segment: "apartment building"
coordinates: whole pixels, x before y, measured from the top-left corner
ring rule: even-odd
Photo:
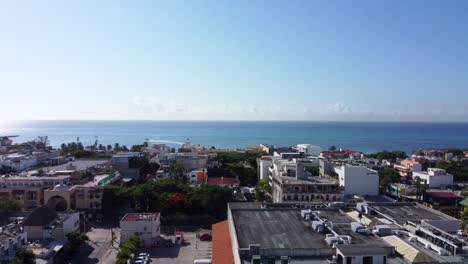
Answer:
[[[23,177],[17,176],[5,177],[7,176],[0,177],[0,199],[11,199],[18,200],[22,204],[24,209],[29,210],[37,208],[44,205],[44,190],[51,188],[57,185],[68,185],[70,181],[70,176],[64,175],[59,175],[57,176],[44,176],[40,177],[36,176],[31,176]]]
[[[342,192],[337,181],[329,177],[321,177],[317,175],[312,175],[309,168],[314,167],[318,168],[320,162],[316,159],[297,159],[291,160],[277,159],[272,161],[272,165],[269,169],[269,176],[268,178],[272,187],[272,196],[273,202],[279,203],[284,202],[293,202],[332,201],[341,200]]]
[[[364,195],[375,196],[379,194],[379,176],[377,171],[369,169],[363,166],[344,165],[339,167],[335,168],[335,171],[338,175],[339,181],[340,186],[344,187],[344,195]]]

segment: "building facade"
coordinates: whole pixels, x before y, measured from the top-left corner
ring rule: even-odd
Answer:
[[[136,237],[140,240],[140,245],[144,247],[150,247],[155,246],[160,237],[160,213],[128,213],[121,219],[120,224],[120,243],[122,244],[126,241],[131,238]]]
[[[338,174],[339,182],[340,186],[344,187],[344,195],[364,195],[375,196],[379,194],[379,177],[378,172],[367,168],[368,167],[360,166],[343,165],[343,166],[335,168],[336,173]]]
[[[446,171],[442,169],[434,168],[428,168],[428,171],[413,172],[413,177],[412,175],[413,181],[415,181],[417,177],[418,178],[422,180],[424,184],[426,184],[428,188],[443,189],[448,188],[452,186],[453,184],[453,175],[446,173]]]

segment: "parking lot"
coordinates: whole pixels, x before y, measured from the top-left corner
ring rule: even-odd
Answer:
[[[184,242],[179,245],[175,245],[171,247],[165,247],[163,246],[150,249],[148,252],[150,255],[152,262],[150,263],[173,264],[186,264],[193,263],[194,259],[211,259],[211,255],[212,245],[210,241],[200,241],[196,236],[196,232],[183,232]],[[170,240],[174,241],[174,235],[162,235],[163,239]]]

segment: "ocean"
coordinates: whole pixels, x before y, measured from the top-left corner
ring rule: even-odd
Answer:
[[[453,147],[468,148],[468,123],[410,123],[384,122],[380,123],[362,122],[311,122],[229,121],[22,121],[0,125],[0,135],[20,135],[13,141],[20,142],[31,140],[39,136],[48,136],[52,146],[58,147],[61,143],[75,141],[79,139],[85,146],[93,144],[95,140],[104,145],[118,143],[129,146],[141,143],[148,139],[157,142],[165,142],[175,146],[188,140],[195,144],[201,144],[218,148],[233,148],[258,145],[262,143],[268,143],[277,146],[291,146],[301,143],[308,143],[320,146],[325,149],[333,145],[339,148],[357,150],[368,153],[384,150],[402,150],[408,153],[416,149],[425,148],[446,148]]]

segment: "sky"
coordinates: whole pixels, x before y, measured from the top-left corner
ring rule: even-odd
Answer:
[[[298,0],[180,1],[175,0],[121,1],[92,0],[68,1],[0,1],[0,111],[2,120],[68,119],[147,120],[297,120],[368,121],[468,121],[468,1],[397,0],[369,1]]]

